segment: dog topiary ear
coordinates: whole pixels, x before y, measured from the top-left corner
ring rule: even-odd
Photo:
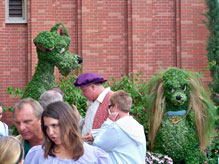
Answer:
[[[66,36],[69,37],[69,35],[65,27],[61,21],[60,23],[58,23],[51,28],[50,32],[58,32],[56,33],[62,36]]]
[[[60,25],[57,31],[58,34],[62,36],[65,36],[62,25]]]
[[[48,49],[44,47],[39,44],[36,44],[34,45],[42,51],[45,52],[47,50],[48,50],[52,51],[54,48],[55,47],[49,48]]]
[[[44,32],[39,33],[35,39],[34,38],[34,43],[38,49],[42,50],[40,51],[52,50],[54,48],[55,42],[55,38],[54,38],[55,36],[51,34],[51,33],[47,31],[42,31]]]

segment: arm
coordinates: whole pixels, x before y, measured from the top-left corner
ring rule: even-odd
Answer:
[[[93,142],[95,137],[101,132],[103,132],[103,130],[109,127],[109,125],[113,122],[109,119],[106,121],[105,122],[101,127],[100,129],[94,129],[90,132],[89,132],[82,136],[82,138],[85,140],[83,141],[89,142]]]
[[[110,151],[112,150],[118,145],[120,132],[119,130],[111,120],[107,119],[103,125],[102,126],[99,132],[95,138],[94,141],[94,145],[99,147],[106,151]]]
[[[78,126],[81,130],[84,124],[84,119],[80,114],[77,109],[75,105],[72,105],[73,109],[74,109],[74,113],[76,116],[78,120]]]
[[[78,122],[78,126],[80,130],[82,130],[84,123],[84,119],[81,115]]]

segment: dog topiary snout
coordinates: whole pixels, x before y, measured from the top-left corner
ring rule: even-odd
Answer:
[[[182,97],[179,95],[177,96],[176,97],[177,100],[181,100]]]
[[[80,64],[84,61],[83,60],[79,55],[77,59],[78,60],[78,64]]]
[[[187,101],[187,97],[184,93],[180,92],[177,92],[171,96],[171,101],[173,105],[174,103],[174,106],[178,106],[178,107],[182,105]]]

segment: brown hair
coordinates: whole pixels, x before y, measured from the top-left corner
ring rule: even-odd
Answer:
[[[110,101],[112,105],[113,105],[117,104],[118,108],[122,111],[127,113],[128,112],[129,112],[132,106],[132,99],[130,95],[128,95],[130,94],[122,90],[117,90],[119,91],[114,92],[110,98]]]
[[[78,123],[77,118],[74,113],[72,108],[66,103],[61,101],[57,102],[55,102],[48,105],[42,115],[41,122],[42,130],[46,138],[45,142],[43,146],[45,147],[45,153],[44,155],[47,159],[48,155],[53,156],[55,156],[54,151],[54,149],[55,143],[49,139],[46,130],[44,123],[44,117],[48,117],[53,118],[59,120],[60,129],[61,137],[61,142],[64,146],[72,155],[72,159],[77,160],[84,154],[83,141],[78,128]]]

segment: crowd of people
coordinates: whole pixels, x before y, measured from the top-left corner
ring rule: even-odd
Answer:
[[[138,123],[129,113],[132,106],[132,99],[128,92],[121,90],[113,92],[110,88],[105,88],[103,84],[106,80],[99,75],[91,73],[86,73],[79,76],[73,85],[80,88],[83,96],[87,99],[87,103],[88,107],[84,119],[80,114],[74,105],[71,106],[66,103],[63,98],[64,95],[60,88],[52,88],[41,95],[39,102],[31,98],[22,99],[15,104],[14,109],[13,116],[15,124],[19,133],[17,137],[8,136],[8,126],[4,123],[0,121],[0,163],[10,164],[14,163],[19,164],[72,164],[70,163],[80,164],[144,164],[146,153],[146,140],[143,126]],[[2,106],[0,103],[0,119],[2,114]]]

